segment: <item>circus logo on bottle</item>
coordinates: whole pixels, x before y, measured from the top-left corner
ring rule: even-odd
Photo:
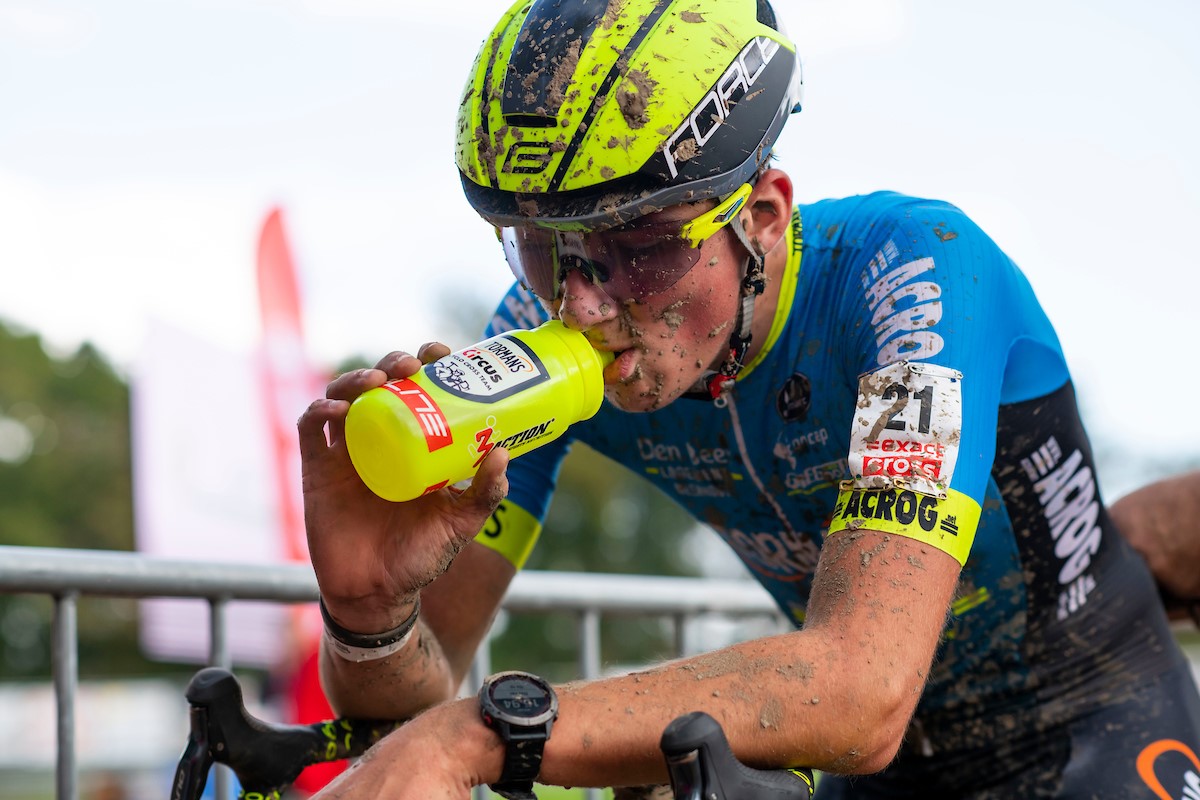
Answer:
[[[494,403],[549,380],[549,375],[541,360],[529,346],[511,334],[502,334],[452,354],[424,367],[425,373],[433,384],[458,398],[485,403]]]

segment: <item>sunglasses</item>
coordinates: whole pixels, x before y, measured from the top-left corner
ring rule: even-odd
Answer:
[[[550,301],[558,297],[562,281],[568,271],[577,270],[617,301],[636,299],[659,293],[672,286],[699,262],[701,245],[735,218],[752,191],[751,184],[744,184],[715,207],[690,220],[636,222],[598,232],[561,231],[531,226],[501,228],[497,231],[508,263],[518,281],[540,298]]]

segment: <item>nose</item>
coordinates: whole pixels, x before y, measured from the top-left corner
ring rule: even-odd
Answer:
[[[617,304],[604,290],[601,283],[592,281],[578,269],[567,269],[561,281],[558,301],[558,316],[567,327],[582,332],[617,316],[618,311]]]

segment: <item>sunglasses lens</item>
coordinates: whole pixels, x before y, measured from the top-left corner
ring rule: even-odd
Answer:
[[[587,279],[602,286],[607,295],[617,301],[637,299],[662,292],[671,287],[699,262],[702,243],[731,222],[753,191],[748,182],[706,212],[687,220],[636,221],[620,227],[598,232],[561,232],[533,226],[501,228],[500,235],[507,261],[516,278],[536,295],[547,301],[557,298],[561,278],[569,271],[578,271]]]
[[[599,283],[607,294],[615,300],[636,299],[664,291],[673,285],[696,264],[700,256],[700,249],[693,247],[679,234],[679,222],[665,222],[639,225],[595,233],[581,234],[560,234],[544,229],[528,227],[502,229],[501,238],[507,262],[517,279],[539,297],[549,301],[557,297],[560,275],[567,270],[577,270],[590,280]]]
[[[637,298],[659,293],[671,287],[696,264],[700,256],[700,248],[693,248],[679,234],[679,223],[647,224],[595,234],[588,237],[588,255],[595,262],[615,265],[611,280],[603,288],[615,299]]]
[[[501,230],[501,239],[507,263],[518,281],[539,297],[550,301],[556,294],[556,274],[558,267],[553,233],[544,229],[506,227]]]

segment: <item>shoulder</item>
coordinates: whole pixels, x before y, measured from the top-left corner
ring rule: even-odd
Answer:
[[[825,258],[840,270],[866,269],[872,273],[886,270],[895,265],[931,258],[943,269],[959,266],[972,269],[988,262],[998,269],[1010,262],[1001,249],[960,207],[946,201],[882,191],[865,195],[823,200],[798,207],[803,246],[818,262]]]
[[[843,238],[847,236],[861,236],[872,231],[882,231],[916,224],[935,225],[952,221],[956,223],[969,222],[967,215],[956,206],[944,200],[914,196],[891,191],[879,191],[868,194],[824,199],[796,206],[807,235],[822,238]]]
[[[833,211],[843,214],[895,215],[899,216],[910,215],[913,211],[930,210],[941,210],[962,215],[961,209],[946,200],[912,195],[889,190],[880,190],[869,193],[852,195],[838,198],[825,198],[809,203],[798,204],[801,210],[819,211],[824,212]]]

